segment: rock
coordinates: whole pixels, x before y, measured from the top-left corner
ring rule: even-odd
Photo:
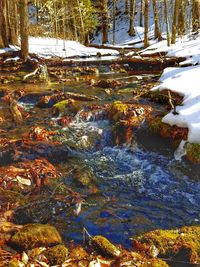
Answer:
[[[200,144],[188,143],[187,142],[186,149],[186,155],[189,160],[194,163],[199,164],[200,164]]]
[[[125,104],[120,101],[115,101],[109,108],[108,112],[108,116],[110,120],[115,121],[119,121],[119,120],[124,118],[128,112],[128,105]]]
[[[114,245],[106,238],[102,236],[98,235],[100,236],[94,236],[92,239],[92,243],[95,249],[104,256],[111,257],[119,257],[121,253],[119,249]]]
[[[75,116],[81,108],[79,104],[79,103],[72,99],[67,99],[69,100],[64,100],[59,102],[55,104],[54,103],[53,110],[53,114],[58,115],[68,115]]]
[[[19,250],[27,250],[42,246],[46,247],[56,245],[61,243],[62,241],[61,237],[56,228],[50,225],[36,224],[27,224],[29,225],[24,226],[21,230],[14,235],[12,237],[10,241],[10,245],[16,249]]]
[[[200,226],[192,226],[188,227],[183,227],[176,230],[157,230],[149,232],[140,236],[135,239],[132,246],[136,249],[139,247],[146,247],[146,254],[149,254],[151,247],[154,246],[158,249],[158,256],[166,258],[170,257],[172,260],[176,260],[189,262],[194,263],[200,263]]]
[[[67,260],[68,252],[68,250],[64,245],[60,244],[58,245],[57,245],[47,249],[44,253],[44,254],[48,260],[51,265],[57,265],[61,266],[63,262]]]

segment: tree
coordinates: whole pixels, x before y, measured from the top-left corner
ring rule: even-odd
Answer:
[[[149,46],[148,33],[148,27],[149,11],[149,5],[148,0],[145,0],[144,13],[144,46],[145,48]]]
[[[20,58],[24,61],[26,61],[28,56],[28,0],[19,0],[19,6],[20,24],[20,33],[21,45]]]
[[[102,0],[102,44],[104,44],[108,42],[108,5],[107,0]]]
[[[197,32],[199,30],[200,26],[200,0],[193,0],[192,3],[192,30],[193,32]]]
[[[156,0],[152,0],[153,9],[154,17],[155,30],[154,31],[154,38],[160,40],[158,41],[162,40],[161,32],[160,31],[159,26],[158,13],[157,9]]]
[[[135,34],[134,23],[135,17],[135,13],[136,1],[134,0],[130,0],[130,15],[129,26],[129,30],[128,32],[130,36],[134,36]]]
[[[167,4],[166,0],[164,0],[164,13],[166,25],[167,37],[167,45],[170,46],[170,35],[169,28],[168,15]]]
[[[178,20],[179,10],[181,2],[181,0],[175,0],[174,8],[174,12],[172,26],[172,36],[171,43],[174,44],[176,43],[176,36],[177,32]]]

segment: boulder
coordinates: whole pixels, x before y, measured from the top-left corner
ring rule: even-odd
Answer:
[[[27,250],[32,249],[36,247],[40,247],[42,246],[47,247],[55,245],[60,244],[62,241],[61,237],[56,228],[50,225],[38,224],[29,224],[24,226],[21,230],[11,237],[10,244],[13,247],[18,250]]]

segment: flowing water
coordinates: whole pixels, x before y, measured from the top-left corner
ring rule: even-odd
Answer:
[[[185,162],[175,161],[173,154],[174,150],[166,144],[164,139],[152,136],[145,131],[145,123],[137,133],[135,141],[129,146],[124,145],[120,147],[113,146],[111,131],[112,126],[109,122],[98,116],[90,115],[87,119],[83,120],[79,112],[69,127],[65,127],[61,129],[63,145],[68,145],[70,150],[68,159],[58,167],[65,171],[71,169],[75,166],[91,171],[95,178],[95,186],[100,190],[95,194],[90,193],[86,198],[86,204],[82,206],[82,211],[79,216],[70,215],[64,212],[52,220],[62,232],[66,241],[72,239],[78,242],[82,242],[82,230],[84,226],[91,235],[101,234],[107,237],[114,242],[122,244],[127,247],[131,246],[131,238],[136,234],[141,233],[158,228],[167,229],[187,225],[199,224],[200,216],[200,193],[199,166],[193,166]],[[132,94],[130,92],[126,94],[114,94],[110,96],[106,96],[104,91],[99,89],[92,89],[83,83],[78,83],[72,86],[56,85],[56,87],[61,87],[65,91],[70,91],[101,96],[103,102],[110,102],[117,99],[121,99],[130,98]],[[42,112],[26,99],[23,104],[32,110],[33,118],[23,127],[26,129],[33,125],[44,123],[49,115],[48,109]],[[65,177],[65,183],[73,188],[78,192],[85,193],[84,188],[73,179],[73,171]],[[10,129],[11,135],[21,135],[21,130],[14,128]],[[133,81],[129,87],[136,88],[143,85]],[[142,80],[145,84],[149,80],[144,76]],[[55,86],[49,85],[49,89],[55,89]],[[56,117],[51,119],[55,121]]]

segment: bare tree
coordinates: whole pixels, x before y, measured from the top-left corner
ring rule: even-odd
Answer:
[[[177,32],[178,20],[179,10],[181,2],[181,0],[175,0],[174,8],[174,12],[172,26],[172,36],[171,43],[174,44],[176,43],[176,36]]]
[[[200,27],[200,0],[193,0],[192,5],[192,28],[193,32],[199,31],[198,30]]]
[[[28,56],[28,0],[19,0],[19,5],[20,23],[20,31],[21,45],[21,49],[20,56],[23,61],[26,61]]]
[[[134,36],[135,34],[134,24],[135,18],[135,17],[136,1],[134,0],[130,0],[130,15],[129,26],[129,30],[128,32],[130,36]]]
[[[148,47],[149,46],[148,33],[148,28],[149,22],[148,24],[149,16],[149,4],[148,0],[145,0],[144,13],[144,47]]]
[[[154,38],[160,40],[158,41],[162,40],[161,32],[160,31],[159,26],[158,13],[157,9],[156,0],[152,0],[153,9],[154,17],[155,30],[154,31]]]
[[[103,44],[108,42],[108,5],[107,0],[102,0],[102,42]]]

